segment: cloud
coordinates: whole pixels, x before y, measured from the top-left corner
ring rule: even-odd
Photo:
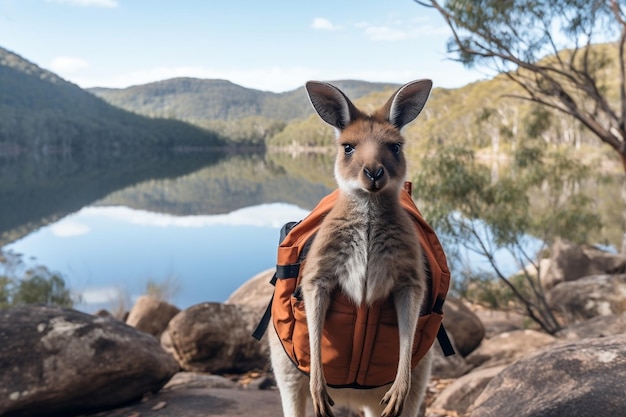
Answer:
[[[71,237],[78,236],[86,234],[90,232],[90,227],[84,224],[71,220],[63,220],[51,226],[51,232],[58,237]]]
[[[46,0],[46,2],[53,3],[65,4],[74,6],[87,7],[117,8],[118,4],[117,0]]]
[[[122,292],[118,289],[111,287],[105,287],[101,288],[94,288],[83,290],[80,294],[81,303],[88,304],[101,304],[110,303],[123,297]]]
[[[267,227],[279,228],[288,221],[298,220],[306,216],[310,212],[296,206],[282,203],[274,203],[253,206],[237,210],[226,214],[214,215],[176,216],[165,214],[132,209],[122,206],[94,207],[83,208],[78,214],[82,216],[91,216],[104,217],[136,225],[159,227],[170,227],[195,228],[219,225]]]
[[[50,62],[49,67],[53,72],[60,73],[71,73],[76,72],[89,66],[87,62],[80,58],[65,56],[56,57]]]
[[[340,26],[335,25],[329,20],[325,18],[320,18],[318,17],[313,20],[310,26],[312,28],[318,30],[324,30],[331,31],[340,29]]]

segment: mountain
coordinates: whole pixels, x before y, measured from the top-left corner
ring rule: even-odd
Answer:
[[[232,142],[263,143],[283,129],[287,123],[309,117],[313,112],[303,87],[283,93],[276,93],[246,88],[225,80],[211,79],[176,78],[157,82],[120,89],[94,88],[87,90],[95,95],[118,107],[149,117],[165,117],[184,121],[218,133]],[[376,91],[397,87],[394,83],[374,83],[351,80],[341,80],[332,82],[351,97],[358,98]]]
[[[176,120],[155,119],[137,115],[113,106],[76,86],[26,60],[13,52],[0,48],[0,150],[13,151],[24,149],[50,150],[117,151],[124,149],[141,149],[147,146],[171,147],[182,146],[222,146],[224,142],[217,134]]]
[[[92,88],[87,90],[116,106],[136,113],[154,117],[166,117],[198,123],[208,120],[236,120],[254,116],[258,116],[285,122],[310,116],[312,111],[303,87],[288,92],[278,93],[257,90],[243,87],[226,80],[212,79],[176,78],[162,81],[120,89],[100,88]],[[347,80],[332,82],[351,97],[358,98],[378,90],[389,88],[396,84],[375,83]]]

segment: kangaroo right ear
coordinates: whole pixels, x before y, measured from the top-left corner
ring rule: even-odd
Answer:
[[[312,105],[320,117],[327,123],[339,130],[343,130],[353,120],[357,117],[360,113],[343,92],[330,84],[316,81],[308,81],[305,86],[307,92]]]

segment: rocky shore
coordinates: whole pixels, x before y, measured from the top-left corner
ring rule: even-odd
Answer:
[[[47,306],[30,306],[0,311],[0,415],[8,417],[85,416],[118,417],[281,416],[279,395],[269,367],[267,342],[257,341],[250,336],[265,308],[273,288],[268,282],[272,272],[267,270],[249,280],[224,303],[202,303],[181,311],[168,303],[146,296],[139,298],[124,321],[106,314],[90,315],[73,310]],[[553,248],[547,275],[542,278],[550,306],[568,326],[554,336],[528,326],[528,322],[518,314],[487,309],[451,297],[446,301],[444,323],[458,354],[446,359],[435,341],[436,357],[425,410],[426,417],[470,416],[474,417],[507,416],[526,417],[620,415],[626,408],[626,279],[623,257],[561,242]],[[357,416],[346,412],[337,412],[338,417]]]

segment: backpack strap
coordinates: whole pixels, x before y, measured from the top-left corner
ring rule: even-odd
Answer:
[[[441,323],[437,335],[437,339],[443,352],[445,357],[451,356],[456,353],[447,333],[444,327],[443,323]]]
[[[262,317],[252,335],[256,340],[260,340],[266,332],[271,318],[271,309],[273,301],[274,295],[273,293],[272,296],[264,313]],[[275,285],[277,279],[277,275],[275,272],[269,284]]]

